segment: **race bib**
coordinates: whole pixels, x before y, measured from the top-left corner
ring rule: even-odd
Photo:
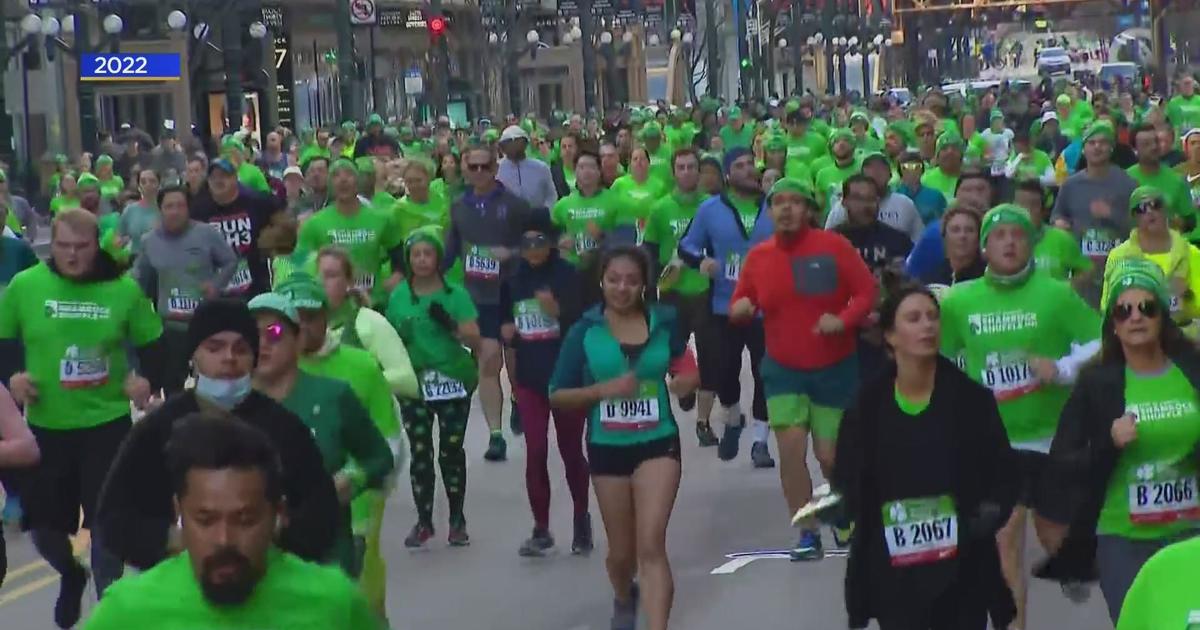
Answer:
[[[537,299],[527,299],[514,304],[514,322],[521,339],[533,341],[551,339],[559,337],[560,331],[558,321],[546,315]]]
[[[252,278],[247,260],[238,260],[236,271],[226,287],[226,293],[245,293],[250,289],[252,282]]]
[[[455,380],[435,370],[427,370],[422,373],[422,387],[423,399],[428,402],[461,399],[467,396],[466,386],[460,381]]]
[[[1179,295],[1171,295],[1169,310],[1172,315],[1178,314],[1180,312],[1182,305],[1182,301]]]
[[[644,236],[647,224],[647,219],[636,219],[636,245],[641,246],[644,240]]]
[[[981,374],[981,383],[991,389],[998,402],[1012,400],[1035,391],[1040,385],[1040,381],[1025,360],[1019,357],[1002,357],[992,354],[987,357],[986,362]]]
[[[375,274],[371,273],[356,273],[353,278],[353,288],[358,290],[369,291],[373,289],[375,282]]]
[[[886,502],[882,507],[884,535],[893,568],[933,563],[954,558],[957,554],[958,527],[956,511],[952,497],[946,495],[942,496]]]
[[[464,261],[464,269],[466,276],[476,279],[498,281],[500,274],[500,261],[496,258],[491,256],[487,248],[472,246]]]
[[[734,253],[730,253],[726,258],[724,266],[724,278],[735,283],[739,278],[742,265],[742,257],[738,254]]]
[[[999,177],[1005,175],[1005,167],[1003,163],[993,163],[991,166],[991,175],[994,177]]]
[[[1110,251],[1120,243],[1120,240],[1109,238],[1105,233],[1095,230],[1088,230],[1081,240],[1081,248],[1084,255],[1091,258],[1102,259],[1106,259]]]
[[[1166,464],[1147,463],[1138,467],[1132,471],[1128,487],[1130,520],[1135,524],[1158,524],[1169,523],[1181,520],[1193,520],[1200,519],[1200,504],[1197,500],[1197,479],[1195,474],[1184,474],[1173,466]]]
[[[167,310],[166,317],[172,319],[189,319],[192,315],[199,304],[200,300],[190,295],[178,293],[174,290],[167,300]]]
[[[96,387],[103,385],[108,381],[109,374],[107,357],[97,352],[82,351],[76,345],[68,348],[65,356],[60,362],[60,385],[65,389],[74,389]]]
[[[661,384],[654,381],[644,381],[639,384],[639,389],[636,397],[625,399],[605,399],[600,404],[600,422],[604,429],[614,431],[640,431],[655,427],[659,421],[659,403],[658,390]]]
[[[585,232],[577,233],[574,239],[575,251],[577,255],[595,249],[597,246],[596,240],[587,233]]]

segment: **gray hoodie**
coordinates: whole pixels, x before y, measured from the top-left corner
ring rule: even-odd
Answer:
[[[133,274],[145,292],[155,303],[159,314],[166,322],[186,325],[199,302],[205,298],[203,285],[207,283],[218,288],[226,287],[236,270],[238,257],[224,237],[211,225],[193,220],[180,235],[169,234],[160,226],[146,233],[142,238],[140,255],[136,259]]]

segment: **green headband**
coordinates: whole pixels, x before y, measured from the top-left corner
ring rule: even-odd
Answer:
[[[843,128],[839,128],[831,132],[827,146],[831,152],[836,143],[840,140],[845,140],[853,145],[855,140],[853,134],[849,129]]]
[[[1094,123],[1087,128],[1081,139],[1085,144],[1095,137],[1102,137],[1112,142],[1115,138],[1115,131],[1110,123],[1102,121]]]
[[[816,205],[816,198],[811,186],[801,180],[795,178],[785,177],[777,181],[768,192],[766,198],[768,205],[771,203],[775,195],[784,192],[788,192],[798,194],[807,199],[811,204]]]
[[[103,154],[96,159],[95,164],[97,166],[109,165],[110,167],[113,163],[113,158],[107,154]]]
[[[82,189],[86,187],[93,187],[98,189],[101,184],[100,180],[94,175],[90,173],[83,173],[77,180],[77,188]]]
[[[1020,206],[1010,203],[1005,203],[994,207],[985,214],[981,222],[980,244],[986,248],[988,235],[995,226],[1006,224],[1020,226],[1028,236],[1032,236],[1034,229],[1033,222],[1027,210]]]
[[[346,158],[339,158],[332,163],[329,168],[329,173],[331,177],[339,170],[349,170],[356,175],[360,172],[353,160]]]
[[[1104,295],[1106,299],[1102,309],[1106,318],[1122,292],[1132,288],[1140,288],[1152,294],[1164,309],[1169,308],[1171,298],[1166,278],[1158,265],[1144,258],[1126,258],[1113,262],[1106,274]]]
[[[935,147],[935,153],[939,153],[946,148],[956,148],[962,151],[965,145],[962,136],[955,132],[951,131],[947,131],[942,133],[938,138]]]
[[[444,255],[444,243],[439,233],[442,228],[435,226],[427,226],[419,228],[413,230],[404,242],[404,258],[405,270],[408,271],[411,264],[410,260],[412,247],[420,243],[426,243],[434,247],[438,263],[439,270],[441,266],[441,260]]]

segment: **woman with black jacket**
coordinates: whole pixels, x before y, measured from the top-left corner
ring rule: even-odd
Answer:
[[[1016,499],[1015,459],[991,392],[970,379],[940,354],[940,311],[933,294],[922,286],[904,286],[893,292],[880,308],[880,326],[893,359],[874,380],[864,384],[853,407],[846,412],[840,428],[832,487],[841,494],[843,507],[858,526],[851,543],[845,586],[846,604],[851,628],[864,628],[873,617],[883,630],[984,630],[990,613],[996,627],[1007,628],[1016,610],[1001,573],[995,535],[1009,517]]]
[[[1145,259],[1129,259],[1108,273],[1100,361],[1083,370],[1062,412],[1050,453],[1047,499],[1038,514],[1055,525],[1039,533],[1053,557],[1037,574],[1067,583],[1098,579],[1112,620],[1116,623],[1126,594],[1139,569],[1151,555],[1171,543],[1195,535],[1200,524],[1200,505],[1197,500],[1197,447],[1200,443],[1200,354],[1166,314],[1171,300],[1169,285],[1157,265]]]

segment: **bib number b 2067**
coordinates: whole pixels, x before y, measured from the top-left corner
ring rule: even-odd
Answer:
[[[949,496],[944,496],[886,502],[882,507],[884,534],[893,568],[931,563],[949,559],[957,555],[958,526],[957,515],[953,501]]]

